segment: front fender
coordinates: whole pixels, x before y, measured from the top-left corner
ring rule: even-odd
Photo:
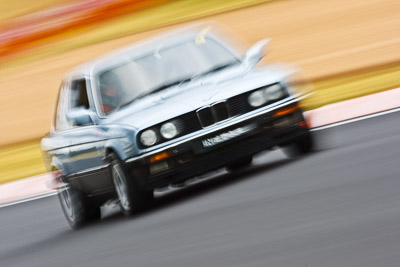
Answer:
[[[137,146],[136,145],[133,139],[134,138],[125,137],[124,138],[120,138],[112,139],[107,140],[105,144],[105,149],[104,154],[105,156],[112,152],[116,153],[118,156],[122,161],[126,160],[126,159],[138,154]]]

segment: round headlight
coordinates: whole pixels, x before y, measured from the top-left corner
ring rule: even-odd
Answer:
[[[284,90],[284,88],[278,84],[275,84],[265,89],[265,94],[268,100],[276,100],[283,97],[285,93]]]
[[[259,90],[254,92],[249,95],[248,100],[249,104],[253,107],[257,107],[263,105],[268,100],[265,97],[263,90]]]
[[[170,122],[166,122],[168,123],[163,124],[160,129],[160,132],[163,137],[167,139],[170,139],[174,137],[178,134],[178,132],[177,128],[174,123]]]
[[[154,145],[157,141],[157,136],[154,130],[150,130],[150,129],[145,131],[141,134],[140,139],[141,143],[146,146],[150,146]]]

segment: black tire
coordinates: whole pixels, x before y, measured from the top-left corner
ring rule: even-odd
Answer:
[[[112,177],[122,213],[127,216],[143,211],[150,207],[154,199],[153,195],[153,191],[144,191],[138,188],[133,178],[128,175],[122,163],[118,157],[115,153],[112,153],[107,157],[112,159],[111,166],[111,171]]]
[[[100,220],[101,218],[101,210],[100,205],[94,203],[90,203],[88,199],[87,198],[85,203],[86,205],[86,222],[90,222]]]
[[[313,146],[313,140],[311,135],[309,131],[307,133],[303,135],[294,142],[291,144],[283,148],[284,153],[289,157],[296,157],[308,154],[312,152]]]
[[[232,163],[226,167],[228,171],[233,172],[243,169],[250,166],[252,162],[253,158],[252,156],[248,156]]]
[[[100,219],[101,217],[100,206],[91,204],[85,196],[79,191],[75,188],[69,185],[68,185],[59,191],[58,196],[64,215],[68,223],[72,229],[77,230],[88,222]]]

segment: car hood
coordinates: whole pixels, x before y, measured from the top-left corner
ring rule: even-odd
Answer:
[[[275,64],[255,69],[248,71],[241,67],[234,67],[205,76],[183,84],[179,86],[175,86],[139,99],[115,112],[111,113],[102,123],[106,124],[110,123],[127,125],[139,129],[143,129],[168,120],[211,104],[262,86],[284,80],[295,71],[294,68],[279,64]]]

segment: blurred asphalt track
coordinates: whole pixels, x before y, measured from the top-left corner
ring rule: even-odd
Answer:
[[[75,232],[68,228],[55,196],[0,209],[0,266],[192,266],[298,266],[303,267],[328,266],[386,266],[399,266],[400,258],[400,174],[399,168],[400,148],[400,118],[397,112],[315,132],[318,150],[309,156],[294,160],[288,159],[278,150],[260,155],[250,169],[232,174],[221,171],[188,187],[159,195],[153,210],[129,219],[122,217],[117,208],[109,206],[104,208],[106,214],[102,221]]]

